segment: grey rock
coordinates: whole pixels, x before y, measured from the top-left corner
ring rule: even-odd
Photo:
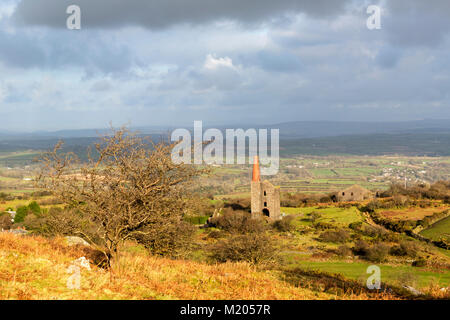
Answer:
[[[79,245],[90,246],[90,245],[88,242],[81,238],[76,236],[66,236],[65,238],[69,246]]]

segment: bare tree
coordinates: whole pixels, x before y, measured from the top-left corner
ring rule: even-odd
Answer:
[[[75,213],[77,223],[70,223],[71,231],[80,235],[112,258],[117,257],[122,243],[129,239],[138,239],[156,233],[154,229],[164,225],[175,225],[181,221],[187,205],[187,184],[205,171],[189,164],[174,164],[171,159],[172,144],[162,142],[154,143],[148,139],[139,137],[124,129],[116,130],[112,129],[112,134],[103,137],[99,143],[95,144],[95,156],[89,155],[87,162],[82,163],[74,153],[61,153],[62,143],[58,143],[52,151],[44,154],[41,159],[42,170],[37,183],[40,187],[50,191]]]

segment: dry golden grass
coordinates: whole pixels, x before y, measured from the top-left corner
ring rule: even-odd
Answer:
[[[0,299],[270,299],[326,299],[332,297],[323,293],[316,293],[307,289],[297,288],[287,284],[268,272],[259,272],[247,264],[235,263],[216,265],[208,265],[189,261],[173,260],[149,256],[142,253],[123,253],[119,268],[113,276],[107,271],[94,267],[90,271],[82,269],[81,286],[79,290],[68,290],[66,283],[69,275],[66,271],[71,262],[81,256],[75,247],[65,247],[63,239],[48,240],[40,237],[20,237],[5,233],[0,233]]]
[[[394,297],[382,294],[374,296],[348,294],[339,296],[317,291],[312,288],[298,287],[281,280],[276,271],[259,271],[245,263],[231,263],[211,265],[191,261],[166,259],[148,255],[144,252],[124,252],[114,274],[91,265],[91,270],[82,269],[81,274],[81,289],[67,289],[67,280],[70,275],[66,270],[74,260],[83,255],[76,247],[68,247],[62,238],[51,240],[39,237],[21,237],[6,233],[0,233],[0,299],[71,299],[82,300],[105,299],[235,299],[242,300],[253,299],[257,300],[264,299],[270,300],[283,299],[393,299]]]

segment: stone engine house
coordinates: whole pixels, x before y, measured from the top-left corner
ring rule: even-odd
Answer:
[[[251,184],[251,212],[252,216],[263,214],[263,215],[275,220],[281,218],[280,211],[280,189],[273,186],[268,180],[260,182],[260,175],[259,160],[257,156],[255,156],[253,168],[253,174]]]
[[[350,187],[337,192],[336,196],[336,200],[340,202],[351,201],[361,201],[374,198],[374,196],[372,192],[358,185],[354,185]]]

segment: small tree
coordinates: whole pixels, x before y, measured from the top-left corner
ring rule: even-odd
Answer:
[[[1,214],[0,217],[0,231],[1,229],[5,230],[9,230],[12,226],[12,220],[9,214],[5,213],[7,214]]]
[[[36,201],[32,201],[28,206],[28,209],[37,216],[39,216],[41,213],[41,209],[39,205]]]
[[[26,216],[30,213],[29,208],[26,206],[21,206],[16,209],[16,214],[14,218],[14,222],[16,223],[20,223],[24,221]]]
[[[72,153],[61,153],[61,142],[51,151],[42,156],[42,170],[37,184],[42,188],[51,192],[71,209],[71,231],[81,236],[104,252],[106,256],[118,257],[120,245],[127,240],[156,234],[155,229],[165,223],[175,224],[180,222],[186,210],[186,184],[204,171],[190,165],[173,163],[170,156],[174,145],[162,142],[155,143],[145,138],[140,138],[124,129],[112,131],[112,135],[103,137],[100,142],[95,144],[95,158],[89,151],[88,161],[83,163]]]

